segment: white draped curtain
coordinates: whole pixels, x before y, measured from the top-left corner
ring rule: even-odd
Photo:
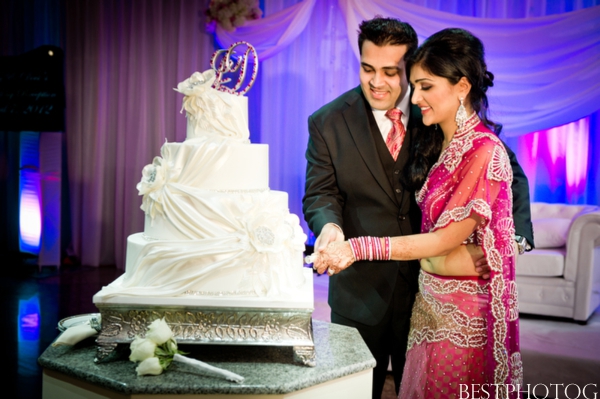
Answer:
[[[144,216],[136,187],[141,178],[142,168],[160,154],[160,148],[165,141],[184,141],[186,131],[186,118],[180,111],[183,97],[172,89],[195,71],[207,69],[215,47],[213,37],[204,30],[204,12],[209,1],[171,0],[167,1],[67,0],[66,5],[66,125],[69,180],[72,226],[72,254],[78,257],[84,265],[124,264],[127,236],[143,230]]]
[[[340,94],[358,84],[358,67],[356,33],[359,21],[377,14],[397,17],[412,24],[422,38],[444,27],[456,26],[468,29],[484,40],[490,70],[496,74],[496,86],[489,91],[493,119],[504,124],[506,135],[526,137],[526,133],[552,128],[592,115],[587,123],[588,129],[576,143],[585,142],[587,157],[596,151],[588,136],[600,103],[600,8],[597,1],[566,1],[530,0],[526,2],[504,1],[440,1],[266,0],[262,2],[264,17],[232,32],[217,29],[215,37],[204,31],[206,0],[123,1],[119,0],[66,0],[66,38],[67,144],[73,243],[72,250],[85,265],[116,264],[123,268],[127,235],[143,230],[144,217],[135,185],[140,180],[142,167],[158,154],[163,141],[182,141],[185,137],[185,117],[179,113],[182,97],[171,89],[193,72],[207,69],[212,51],[233,41],[246,40],[256,46],[261,64],[259,78],[250,93],[250,122],[252,141],[270,144],[270,187],[289,192],[291,211],[301,216],[301,199],[303,194],[308,115]],[[572,180],[583,173],[580,165],[570,167]],[[531,155],[529,148],[517,154]],[[598,202],[600,192],[590,197]],[[584,144],[574,144],[580,152]],[[538,150],[544,140],[537,139]]]
[[[495,74],[495,85],[489,96],[492,117],[502,121],[506,136],[516,136],[569,123],[589,115],[600,108],[600,6],[566,13],[517,19],[508,16],[504,18],[477,17],[458,15],[432,9],[406,2],[392,2],[388,0],[338,0],[339,10],[345,22],[347,34],[342,40],[348,40],[357,59],[359,55],[357,43],[357,28],[360,22],[378,15],[396,17],[409,23],[415,28],[421,42],[430,35],[447,27],[460,27],[469,30],[485,43],[488,69]],[[225,48],[238,40],[246,40],[256,43],[260,58],[264,60],[280,52],[303,33],[316,0],[305,0],[283,10],[254,21],[232,33],[219,28],[216,35],[218,43]],[[322,15],[323,5],[329,8],[336,5],[331,1],[322,1],[309,28],[321,34],[326,30],[318,28],[316,14]],[[314,51],[332,39],[317,37]],[[497,8],[489,8],[490,13],[494,15]],[[273,40],[284,36],[286,40]],[[286,23],[276,23],[281,18]]]

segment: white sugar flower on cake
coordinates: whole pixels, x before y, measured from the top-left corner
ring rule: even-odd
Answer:
[[[287,229],[291,231],[290,240],[288,241],[288,245],[289,249],[300,252],[304,252],[305,248],[305,243],[308,238],[301,226],[299,217],[296,214],[290,213],[286,216],[284,223]]]
[[[264,210],[248,217],[246,220],[246,229],[250,243],[255,250],[260,253],[279,253],[286,247],[300,251],[304,250],[304,243],[307,238],[299,224],[299,220],[296,215],[282,212],[276,212]]]
[[[141,181],[136,185],[139,195],[143,195],[143,199],[141,209],[154,218],[157,213],[163,213],[162,205],[165,193],[164,192],[165,186],[169,179],[169,151],[167,146],[162,146],[161,151],[162,157],[155,157],[152,164],[147,165],[143,168]]]

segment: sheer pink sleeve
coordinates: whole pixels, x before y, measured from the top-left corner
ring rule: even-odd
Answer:
[[[510,187],[512,176],[509,159],[501,145],[485,137],[472,141],[472,147],[463,154],[448,154],[444,159],[444,165],[448,173],[449,184],[444,184],[438,199],[431,201],[430,206],[437,209],[438,218],[434,217],[435,222],[430,231],[445,227],[450,223],[461,221],[469,217],[474,213],[482,217],[484,222],[477,228],[477,236],[472,239],[477,243],[481,238],[482,230],[488,225],[492,217],[492,205],[499,201],[504,201],[502,191]]]

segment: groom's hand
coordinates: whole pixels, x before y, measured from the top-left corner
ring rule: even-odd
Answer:
[[[331,242],[343,242],[345,239],[344,235],[340,228],[336,225],[332,223],[327,223],[323,228],[321,232],[315,241],[314,250],[316,256],[313,265],[313,269],[317,270],[323,266],[323,260],[317,255],[321,252],[324,251]]]

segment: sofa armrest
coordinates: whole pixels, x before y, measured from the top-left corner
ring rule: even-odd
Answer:
[[[586,268],[591,268],[593,260],[594,247],[600,246],[600,208],[587,208],[576,216],[573,221],[569,230],[566,246],[566,252],[564,278],[569,281],[578,281],[580,271]]]
[[[564,278],[575,283],[574,313],[572,318],[582,321],[586,321],[600,302],[600,211],[593,211],[588,213],[584,213],[576,217],[571,227],[567,241]]]

